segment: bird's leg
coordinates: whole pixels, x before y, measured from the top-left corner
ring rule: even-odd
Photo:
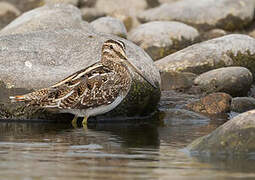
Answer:
[[[74,126],[76,129],[77,125],[78,116],[75,115],[72,121],[73,128]]]
[[[84,116],[84,118],[82,122],[83,126],[87,126],[87,121],[88,117],[86,116]]]

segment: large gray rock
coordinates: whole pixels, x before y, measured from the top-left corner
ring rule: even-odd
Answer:
[[[97,19],[94,21],[93,21],[90,23],[93,28],[98,32],[102,32],[103,33],[116,35],[121,37],[126,38],[127,36],[127,31],[124,24],[119,20],[115,18],[111,17],[104,17]]]
[[[62,24],[54,23],[50,26],[44,26],[48,29],[43,30],[39,27],[43,27],[39,22],[45,22],[46,20],[44,16],[32,16],[28,18],[33,22],[35,17],[38,22],[38,28],[31,26],[28,22],[26,25],[20,24],[20,26],[26,27],[26,33],[19,32],[13,35],[11,29],[8,35],[0,36],[0,78],[2,82],[1,87],[2,96],[0,102],[7,102],[8,96],[12,94],[28,92],[28,90],[41,88],[49,86],[67,76],[100,60],[102,43],[108,39],[120,39],[116,36],[99,34],[93,31],[90,25],[81,21],[78,26],[71,27],[70,24]],[[127,55],[130,62],[144,73],[144,75],[156,88],[152,86],[137,74],[133,72],[133,84],[131,90],[126,98],[111,115],[117,116],[128,116],[145,115],[155,110],[155,108],[160,96],[160,76],[151,59],[143,50],[129,41],[121,39],[125,43],[127,48]],[[22,110],[23,105],[17,107],[13,107],[8,103],[4,103],[0,106],[1,118],[15,118],[29,119],[34,118],[51,119],[58,118],[49,112],[36,112],[28,110]],[[56,15],[62,11],[66,10],[67,5],[63,5],[55,10]],[[49,19],[50,23],[53,19],[50,16]],[[39,21],[41,18],[45,21]],[[39,7],[38,11],[42,11]]]
[[[19,34],[24,34],[28,32],[44,30],[50,29],[55,30],[53,29],[74,28],[82,28],[82,24],[84,24],[87,22],[83,22],[81,17],[81,13],[79,9],[71,5],[61,4],[53,4],[49,5],[46,5],[36,9],[27,12],[23,14],[19,17],[10,23],[10,24],[0,31],[0,35],[16,34],[21,33]]]
[[[202,0],[198,1],[190,0],[181,0],[174,3],[166,4],[162,4],[161,6],[151,9],[146,10],[139,15],[139,19],[143,22],[153,21],[158,20],[167,20],[169,21],[174,20],[179,21],[196,26],[197,27],[205,29],[216,28],[214,27],[222,28],[228,30],[234,30],[242,28],[252,22],[254,13],[254,4],[253,0],[223,0],[219,1],[211,0]]]
[[[14,6],[11,4],[7,2],[0,2],[0,29],[7,25],[8,24],[14,19],[18,16],[19,16],[21,12]]]
[[[208,93],[217,92],[224,92],[229,94],[233,96],[240,96],[247,95],[248,92],[251,86],[253,81],[253,77],[251,72],[246,68],[242,67],[224,67],[226,68],[221,68],[209,71],[200,75],[194,80],[194,84],[198,86],[204,91]]]
[[[167,71],[192,72],[196,74],[200,74],[208,71],[214,69],[227,66],[242,66],[248,68],[254,75],[255,71],[255,61],[254,57],[255,49],[255,39],[250,37],[251,36],[236,34],[231,34],[233,35],[228,35],[218,38],[206,41],[201,43],[195,44],[177,52],[163,58],[155,62],[155,64],[162,72]]]
[[[131,30],[128,35],[128,39],[134,42],[141,47],[155,60],[159,59],[186,47],[192,43],[199,35],[199,32],[194,28],[185,24],[178,22],[173,21],[169,22],[165,21],[154,21],[156,22],[151,22],[140,25],[134,29]]]
[[[192,154],[197,153],[206,155],[215,154],[221,155],[225,154],[230,155],[236,155],[252,153],[254,154],[255,150],[255,140],[254,136],[255,132],[255,110],[252,110],[241,114],[235,117],[224,124],[208,135],[197,139],[187,146],[187,148]]]

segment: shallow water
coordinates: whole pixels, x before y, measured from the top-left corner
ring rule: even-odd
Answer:
[[[236,160],[231,158],[226,160],[216,159],[191,157],[183,151],[184,147],[196,138],[209,133],[223,122],[218,120],[202,121],[192,120],[188,123],[174,123],[176,119],[172,119],[167,115],[160,121],[154,121],[127,123],[122,123],[90,124],[88,128],[74,128],[69,124],[39,123],[28,123],[0,122],[0,179],[7,180],[25,180],[36,179],[40,180],[47,179],[61,180],[70,179],[176,179],[212,179],[255,178],[255,160],[251,159],[242,159]]]

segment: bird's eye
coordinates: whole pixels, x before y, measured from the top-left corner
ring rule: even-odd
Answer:
[[[114,46],[110,45],[110,49],[113,49],[113,47]]]

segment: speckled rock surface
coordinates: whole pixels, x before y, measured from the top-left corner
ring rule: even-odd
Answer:
[[[224,92],[229,94],[233,96],[240,96],[247,95],[248,92],[251,86],[253,81],[253,77],[251,72],[246,68],[242,67],[228,67],[224,68],[221,68],[209,71],[200,75],[194,80],[194,84],[198,86],[204,91],[208,93],[217,92]]]
[[[78,8],[75,7],[71,5],[61,4],[54,4],[50,5],[46,5],[42,7],[35,9],[34,9],[23,14],[19,17],[13,21],[3,29],[0,31],[0,35],[17,34],[24,34],[28,32],[46,30],[46,29],[50,29],[55,30],[53,29],[74,28],[82,28],[82,24],[86,24],[86,22],[82,22],[81,14]]]
[[[192,43],[199,35],[199,32],[194,28],[185,24],[178,22],[173,21],[169,22],[163,21],[154,21],[156,22],[151,22],[140,25],[131,31],[130,31],[128,35],[128,39],[132,41],[141,47],[155,60],[159,59],[186,47]]]
[[[192,102],[188,104],[187,103],[187,108],[193,111],[206,114],[215,114],[226,113],[230,111],[232,97],[229,95],[225,93],[213,93],[201,98],[200,100]]]
[[[0,2],[0,29],[2,28],[8,24],[14,19],[18,16],[19,16],[21,12],[13,5],[7,2]]]
[[[228,35],[218,38],[206,41],[201,43],[195,44],[177,52],[167,56],[155,62],[155,64],[162,72],[167,71],[191,72],[196,74],[200,74],[208,71],[214,69],[226,66],[242,66],[248,68],[254,75],[255,71],[255,61],[254,57],[255,49],[255,39],[251,37],[246,35],[236,34],[231,34],[233,35]]]
[[[103,33],[116,35],[121,37],[126,38],[127,36],[127,31],[124,24],[119,20],[115,18],[111,17],[103,17],[98,19],[97,19],[93,21],[90,23],[93,28],[98,32],[102,32]]]
[[[222,154],[229,155],[238,155],[251,153],[255,153],[255,137],[254,139],[255,131],[255,110],[252,110],[241,114],[235,117],[224,124],[208,135],[197,139],[187,146],[187,148],[192,154],[207,155],[205,156],[212,155],[224,155]]]
[[[231,111],[233,111],[241,113],[254,109],[255,109],[255,98],[251,97],[236,97],[232,99],[231,107]]]
[[[46,87],[66,77],[67,76],[100,60],[100,55],[102,44],[106,39],[118,39],[118,37],[110,35],[104,35],[94,32],[89,24],[80,22],[80,28],[77,26],[73,28],[64,24],[60,25],[61,28],[54,28],[54,24],[47,29],[43,30],[29,30],[25,33],[21,33],[13,35],[10,29],[10,35],[0,36],[0,78],[3,83],[1,91],[6,93],[4,97],[1,97],[1,102],[7,102],[8,95],[27,92],[31,89],[36,89]],[[134,79],[131,91],[121,105],[115,110],[113,114],[121,116],[129,116],[144,115],[155,110],[156,105],[160,97],[160,76],[150,57],[140,48],[129,41],[122,39],[125,43],[127,48],[127,54],[129,61],[142,71],[147,79],[158,88],[154,88],[146,81],[137,74],[133,73]],[[47,119],[54,118],[50,112],[44,112],[22,111],[22,105],[17,107],[9,107],[10,104],[5,104],[0,108],[4,115],[0,118],[20,118],[24,119],[37,118]],[[32,17],[30,22],[34,22]],[[28,22],[27,27],[31,27]],[[42,27],[40,23],[38,27]]]
[[[202,0],[198,1],[190,0],[181,0],[176,2],[168,4],[162,4],[161,6],[146,10],[139,15],[139,19],[143,22],[153,21],[158,20],[167,20],[169,21],[174,20],[179,21],[196,26],[196,27],[204,29],[216,28],[216,27],[228,30],[234,30],[242,28],[247,25],[251,23],[253,18],[254,12],[254,2],[251,0],[223,0],[219,1],[211,0]]]

